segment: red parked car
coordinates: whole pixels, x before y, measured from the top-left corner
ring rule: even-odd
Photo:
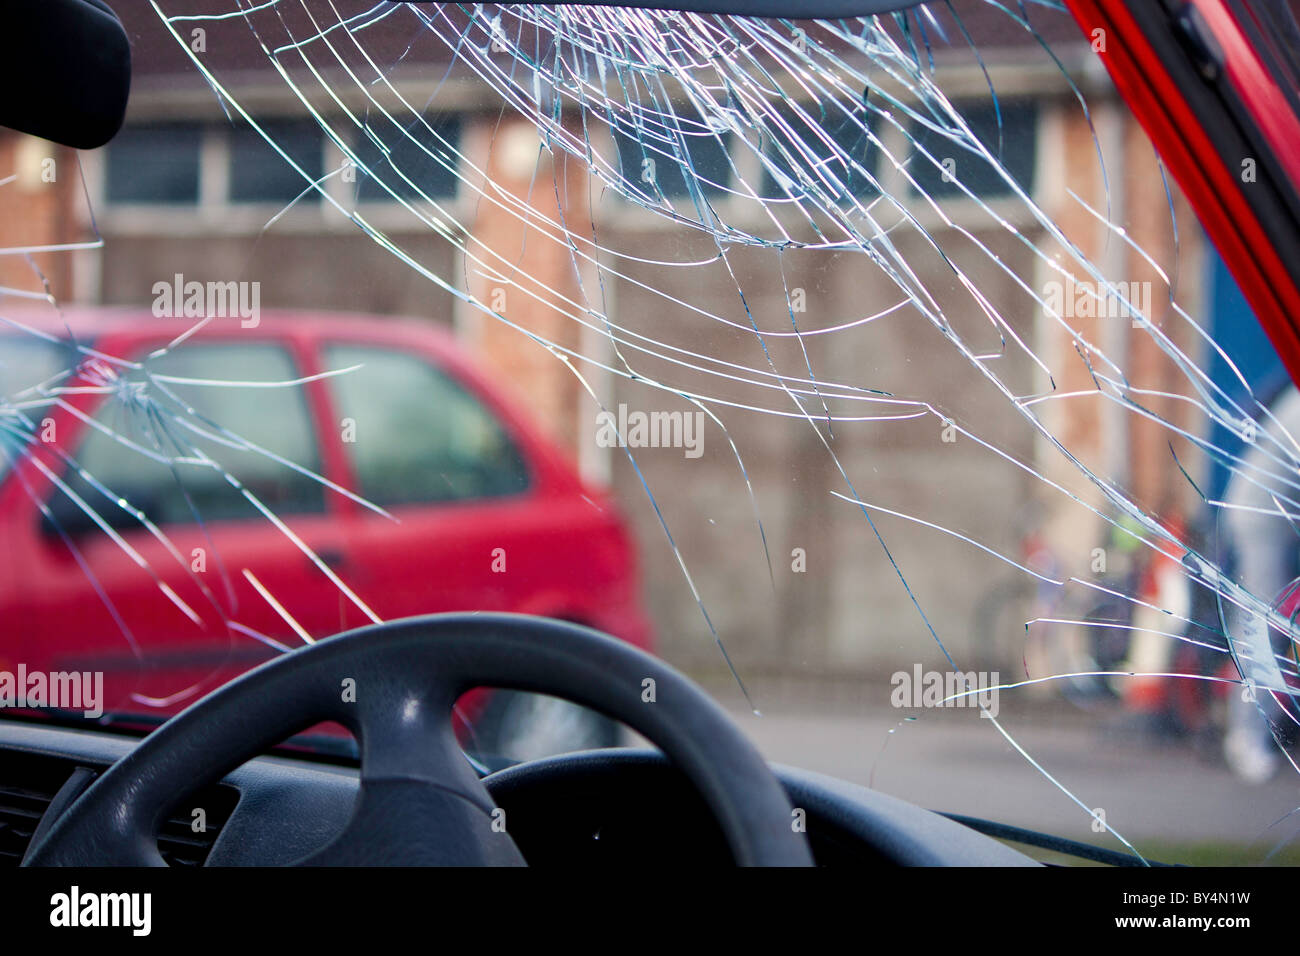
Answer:
[[[283,649],[381,619],[457,610],[520,612],[580,622],[647,648],[650,638],[638,591],[633,543],[610,497],[582,481],[568,462],[442,334],[426,322],[265,312],[253,329],[237,318],[213,320],[174,351],[157,352],[195,323],[154,317],[148,310],[70,311],[66,330],[46,317],[15,316],[52,337],[0,330],[0,393],[10,397],[73,366],[79,379],[58,381],[66,397],[56,405],[37,402],[28,415],[39,426],[34,452],[0,460],[0,625],[9,636],[0,652],[0,670],[103,671],[105,710],[172,712]],[[474,719],[475,751],[515,756],[616,742],[616,725],[573,705],[521,694],[478,692],[463,700],[461,712]],[[106,389],[141,389],[141,402],[103,401]],[[157,530],[114,501],[116,495],[144,513]],[[70,335],[88,352],[69,361]]]

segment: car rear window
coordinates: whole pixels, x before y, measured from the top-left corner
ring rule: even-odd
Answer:
[[[352,458],[362,496],[382,506],[496,497],[519,493],[529,485],[525,461],[502,425],[484,406],[442,371],[420,358],[387,348],[346,344],[326,348],[326,365],[332,369],[353,369],[330,380],[343,441]]]

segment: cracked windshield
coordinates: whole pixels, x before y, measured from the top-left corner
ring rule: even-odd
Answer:
[[[124,127],[103,147],[83,150],[0,130],[0,675],[0,705],[43,722],[145,732],[254,666],[348,630],[438,612],[517,612],[582,624],[654,654],[704,686],[768,760],[828,774],[943,813],[1057,835],[1111,852],[1109,862],[1299,863],[1295,615],[1300,612],[1300,397],[1280,356],[1163,157],[1106,72],[1107,31],[1085,32],[1060,2],[967,0],[920,5],[862,2],[862,16],[803,20],[587,6],[402,3],[338,0],[153,0],[114,5],[131,42],[132,86]],[[456,739],[481,773],[560,752],[645,742],[611,718],[554,697],[478,687],[455,704]],[[353,734],[325,722],[286,742],[290,752],[356,759]],[[1275,54],[1285,64],[1300,32],[1279,5]]]

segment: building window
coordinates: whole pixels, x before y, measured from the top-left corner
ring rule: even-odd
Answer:
[[[200,158],[202,127],[196,124],[168,124],[124,128],[113,140],[107,151],[107,200],[116,203],[165,204],[196,204],[200,194]]]
[[[871,179],[876,175],[877,149],[868,132],[874,115],[865,112],[825,114],[815,105],[806,104],[799,110],[783,110],[767,123],[768,131],[763,151],[765,156],[761,193],[764,198],[799,198],[807,193],[820,191],[846,199],[870,199],[879,193]]]
[[[105,199],[109,204],[168,206],[191,204],[239,206],[257,204],[284,207],[291,203],[319,205],[320,193],[308,181],[323,181],[326,162],[326,135],[318,124],[306,119],[284,119],[261,123],[271,142],[250,125],[152,124],[125,127],[104,151]],[[354,146],[361,166],[354,175],[341,178],[360,203],[415,201],[422,196],[435,200],[453,199],[458,194],[462,119],[451,115],[411,129],[411,138],[391,127],[381,136],[358,132]]]
[[[287,205],[309,188],[308,181],[283,158],[258,131],[249,126],[239,126],[230,131],[229,200],[236,203],[264,203]],[[272,122],[262,124],[270,139],[313,180],[319,180],[323,173],[323,135],[319,125],[309,122]],[[316,202],[320,197],[313,188],[299,202]]]
[[[391,202],[396,200],[449,199],[457,196],[459,181],[459,156],[462,128],[461,118],[452,116],[417,123],[403,131],[389,123],[374,129],[373,136],[362,130],[358,135],[354,148],[360,164],[356,177],[356,193],[358,202]]]
[[[690,198],[692,194],[683,171],[682,151],[694,172],[693,178],[706,196],[716,196],[727,190],[732,178],[732,162],[729,154],[730,134],[715,134],[700,125],[682,121],[680,128],[650,127],[634,131],[618,129],[613,132],[618,151],[621,174],[628,184],[642,193],[652,202]]]
[[[921,192],[936,197],[965,196],[964,188],[982,200],[1013,195],[1013,189],[991,164],[981,156],[942,134],[913,122],[910,132],[915,141],[924,147],[935,160],[947,168],[940,168],[918,150],[914,150],[908,169]],[[1032,192],[1036,153],[1037,108],[1032,102],[1003,100],[1000,104],[1001,127],[992,102],[954,105],[974,134],[993,157],[997,158],[1024,191]]]

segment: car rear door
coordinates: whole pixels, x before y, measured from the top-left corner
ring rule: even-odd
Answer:
[[[349,572],[364,600],[384,619],[455,610],[519,610],[532,588],[535,567],[547,558],[538,551],[554,524],[537,492],[537,476],[508,426],[477,396],[430,355],[389,344],[357,341],[331,341],[322,347],[323,364],[330,369],[354,369],[328,379],[332,409],[352,475],[352,489],[387,514],[356,507],[349,522]]]

